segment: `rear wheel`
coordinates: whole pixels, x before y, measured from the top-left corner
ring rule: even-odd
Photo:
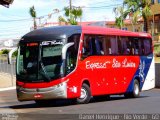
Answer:
[[[140,93],[140,86],[138,80],[135,80],[134,83],[134,89],[132,93],[132,97],[137,98],[135,97],[139,97]]]
[[[134,87],[132,92],[124,94],[125,97],[129,98],[133,97],[131,98],[135,98],[139,97],[140,93],[140,86],[138,80],[134,80]]]
[[[86,84],[84,83],[82,86],[81,90],[81,94],[79,98],[77,98],[77,103],[81,104],[85,104],[89,103],[89,102],[91,98],[91,94],[90,87]]]

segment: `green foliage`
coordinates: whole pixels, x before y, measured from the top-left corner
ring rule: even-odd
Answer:
[[[16,57],[18,53],[18,50],[16,50],[12,55],[12,57]]]
[[[37,17],[35,8],[34,7],[35,6],[30,7],[29,12],[29,13],[33,19],[33,24],[35,30],[37,28],[36,17]]]
[[[9,50],[7,49],[3,49],[5,50],[2,50],[1,54],[8,54],[9,52]]]
[[[154,53],[156,54],[160,53],[160,44],[154,44]]]
[[[117,26],[121,29],[124,25],[124,21],[130,11],[127,10],[125,11],[123,6],[119,6],[113,9],[113,10],[116,16],[115,19],[116,19],[115,22]]]
[[[78,24],[78,20],[77,20],[79,17],[80,19],[83,13],[82,9],[79,7],[75,7],[71,9],[68,7],[66,7],[64,8],[65,12],[65,18],[61,16],[59,16],[58,20],[60,21],[58,22],[63,22],[68,23],[72,25],[77,25]]]
[[[30,7],[29,11],[30,15],[34,18],[36,18],[36,12],[34,6]]]
[[[124,24],[124,20],[120,17],[116,17],[115,20],[116,18],[115,22],[117,26],[121,29],[122,26],[123,28]]]
[[[0,56],[2,54],[2,50],[0,50]]]
[[[147,28],[148,22],[147,24],[147,19],[151,14],[152,16],[152,12],[150,6],[151,8],[151,0],[124,0],[123,4],[125,5],[123,6],[126,6],[128,11],[130,11],[128,14],[128,16],[132,17],[133,21],[135,22],[137,21],[139,17],[143,17],[144,21],[144,30],[147,31],[148,31],[148,26]]]

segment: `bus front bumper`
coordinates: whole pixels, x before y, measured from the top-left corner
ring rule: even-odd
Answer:
[[[23,101],[36,100],[41,100],[56,99],[66,99],[67,97],[67,83],[65,82],[62,83],[51,87],[43,88],[32,88],[34,89],[25,88],[18,86],[17,87],[17,97],[19,101]]]

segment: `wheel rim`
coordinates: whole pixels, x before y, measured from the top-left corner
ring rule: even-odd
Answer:
[[[139,87],[136,83],[134,89],[136,95],[140,94],[139,93]]]
[[[81,94],[80,99],[85,99],[87,96],[87,92],[83,87],[81,90]]]

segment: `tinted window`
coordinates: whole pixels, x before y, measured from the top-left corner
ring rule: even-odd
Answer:
[[[118,41],[116,36],[112,36],[110,37],[111,49],[110,54],[113,55],[118,55],[119,54],[118,49]]]
[[[152,43],[150,39],[134,37],[116,36],[95,36],[91,35],[89,36],[85,36],[84,44],[83,49],[83,54],[84,56],[95,55],[136,55],[147,55],[152,52],[152,47],[151,43]]]
[[[129,41],[128,37],[120,37],[121,45],[121,54],[123,55],[127,55],[131,54],[131,41]]]
[[[152,52],[152,43],[150,39],[148,39],[144,38],[143,42],[144,48],[144,55],[148,55],[149,54]]]
[[[66,69],[65,73],[68,74],[75,69],[76,65],[77,58],[79,45],[80,38],[80,34],[74,34],[76,35],[72,35],[72,36],[68,38],[68,42],[74,42],[74,45],[68,48],[66,56],[66,68],[65,71]]]
[[[95,36],[91,35],[87,35],[84,37],[83,50],[83,57],[86,57],[92,55],[104,55],[104,37],[102,36],[97,36],[99,35]]]

